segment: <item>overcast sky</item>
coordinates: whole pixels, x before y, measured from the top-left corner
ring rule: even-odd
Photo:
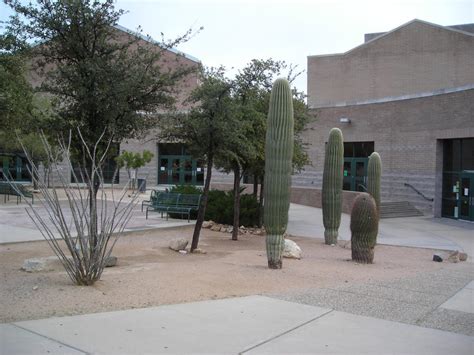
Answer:
[[[368,0],[190,0],[116,0],[116,7],[129,11],[118,23],[132,30],[141,25],[145,33],[156,39],[161,39],[161,31],[168,38],[173,38],[183,33],[189,28],[197,29],[203,25],[204,30],[187,43],[181,45],[178,49],[196,57],[209,66],[223,65],[234,70],[241,68],[253,58],[265,59],[269,57],[297,65],[302,69],[306,70],[306,60],[308,55],[342,53],[362,43],[365,33],[389,31],[415,18],[442,25],[474,23],[474,0],[404,0],[398,1]],[[295,83],[298,88],[306,92],[306,72]],[[0,6],[1,19],[5,19],[6,9],[2,2]]]

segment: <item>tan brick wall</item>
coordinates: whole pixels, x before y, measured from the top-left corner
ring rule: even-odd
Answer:
[[[355,48],[344,54],[308,57],[308,103],[310,107],[321,107],[330,106],[340,102],[350,102],[386,98],[435,91],[441,89],[458,87],[474,84],[474,35],[468,35],[418,21],[414,21],[378,39]]]
[[[303,140],[309,144],[308,152],[313,165],[301,174],[293,176],[293,186],[303,186],[321,188],[325,145],[329,131],[333,127],[339,127],[342,131],[346,142],[374,141],[374,149],[381,154],[383,167],[382,176],[382,200],[387,201],[410,201],[422,209],[438,213],[441,190],[442,149],[440,140],[445,139],[474,137],[474,89],[449,94],[445,94],[422,98],[375,104],[315,109],[310,112],[316,117],[303,133]],[[403,185],[409,183],[431,198],[436,198],[434,203],[423,200],[411,190]],[[342,124],[338,121],[341,116],[351,118],[351,124]]]

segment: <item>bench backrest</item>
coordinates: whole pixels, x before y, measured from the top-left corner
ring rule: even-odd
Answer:
[[[176,205],[177,202],[180,195],[181,194],[175,193],[161,193],[157,194],[156,199],[153,203],[153,204],[160,205],[168,205],[172,206]]]
[[[177,206],[182,206],[197,207],[197,209],[200,205],[201,199],[202,194],[180,194],[180,195],[177,202]]]

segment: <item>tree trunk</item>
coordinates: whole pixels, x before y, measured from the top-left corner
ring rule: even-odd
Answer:
[[[234,204],[233,225],[232,240],[238,241],[239,228],[240,220],[239,222],[240,208],[240,168],[239,164],[235,164],[234,169]]]
[[[213,163],[213,155],[209,155],[207,161],[207,168],[206,177],[201,204],[201,205],[198,211],[197,219],[194,230],[191,247],[190,251],[192,252],[197,249],[201,230],[205,215],[207,205],[211,179]]]
[[[258,193],[258,177],[257,175],[253,175],[253,196],[254,196],[256,200],[257,199]]]
[[[260,187],[259,206],[259,227],[262,227],[263,223],[264,204],[264,176],[260,176]]]

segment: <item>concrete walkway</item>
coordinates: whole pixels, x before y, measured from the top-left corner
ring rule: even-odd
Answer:
[[[175,354],[204,353],[227,354],[299,353],[328,354],[472,354],[474,347],[474,337],[351,314],[324,308],[299,304],[261,296],[245,297],[113,312],[14,323],[0,325],[0,353],[5,354],[125,354],[162,353]]]
[[[380,220],[377,244],[426,248],[444,250],[457,250],[466,252],[470,258],[474,253],[474,223],[452,220],[443,218],[421,217],[411,217],[407,218],[400,218],[384,219]],[[289,215],[289,222],[287,232],[292,235],[313,238],[324,238],[324,227],[322,221],[322,209],[299,205],[291,204]],[[339,240],[350,240],[351,236],[350,227],[350,216],[346,214],[342,214],[341,224],[339,230]]]

